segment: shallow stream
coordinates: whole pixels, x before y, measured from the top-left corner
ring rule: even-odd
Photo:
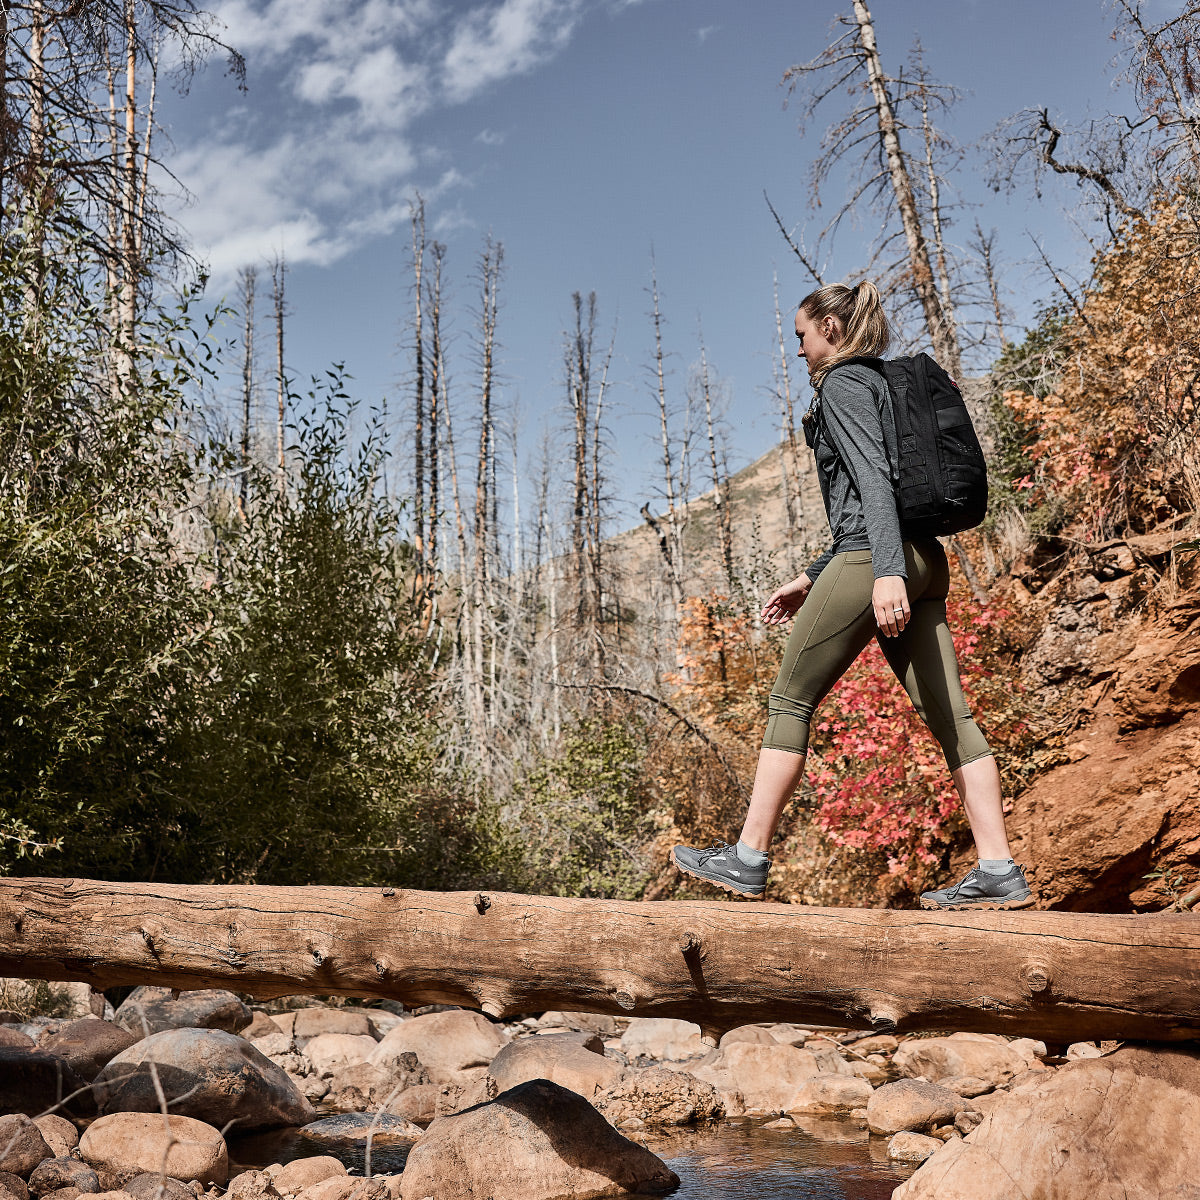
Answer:
[[[913,1172],[911,1167],[891,1163],[886,1157],[886,1139],[870,1137],[854,1123],[813,1119],[794,1129],[765,1129],[761,1118],[734,1120],[707,1129],[645,1138],[646,1144],[670,1165],[682,1181],[672,1200],[888,1200],[894,1189]],[[231,1156],[243,1169],[315,1154],[336,1154],[355,1174],[365,1170],[362,1149],[337,1150],[302,1139],[293,1130],[247,1137],[230,1143]],[[377,1146],[372,1150],[372,1171],[391,1174],[402,1169],[407,1153],[407,1146]]]

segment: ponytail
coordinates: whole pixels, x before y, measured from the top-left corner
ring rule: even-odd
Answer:
[[[840,327],[842,338],[833,354],[819,366],[812,376],[813,385],[818,388],[829,371],[840,363],[857,356],[880,357],[889,346],[892,334],[879,291],[873,283],[865,280],[852,287],[841,284],[826,285],[807,295],[798,307],[812,320],[819,323],[831,315]]]

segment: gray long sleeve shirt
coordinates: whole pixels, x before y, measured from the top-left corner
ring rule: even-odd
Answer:
[[[896,576],[907,578],[900,528],[889,463],[897,460],[897,442],[889,388],[880,373],[857,362],[836,366],[824,379],[816,402],[819,407],[814,445],[819,481],[834,543],[807,568],[806,574],[814,581],[835,554],[846,551],[870,549],[875,577]]]

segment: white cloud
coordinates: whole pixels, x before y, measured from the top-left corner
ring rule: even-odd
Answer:
[[[497,147],[503,145],[506,139],[505,133],[488,129],[484,129],[477,134],[475,140],[481,144],[491,147]]]
[[[569,39],[581,14],[581,0],[503,0],[496,8],[478,8],[459,23],[444,60],[444,84],[449,100],[466,100],[494,82],[528,71],[561,49]]]

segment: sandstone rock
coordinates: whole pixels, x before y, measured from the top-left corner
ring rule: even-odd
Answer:
[[[613,1084],[621,1074],[621,1067],[603,1056],[581,1046],[568,1035],[564,1038],[548,1035],[513,1041],[499,1051],[488,1069],[498,1094],[533,1079],[548,1079],[589,1099]]]
[[[65,1157],[78,1144],[80,1133],[73,1123],[59,1116],[52,1114],[46,1114],[33,1118],[46,1143],[55,1157]]]
[[[712,1047],[704,1045],[699,1026],[689,1022],[666,1018],[634,1018],[621,1036],[621,1049],[632,1060],[640,1056],[658,1060],[681,1061],[707,1054]]]
[[[623,1127],[626,1121],[637,1119],[645,1125],[662,1126],[681,1126],[721,1119],[725,1114],[724,1104],[713,1086],[689,1073],[654,1066],[640,1069],[628,1069],[611,1085],[593,1099],[593,1105],[614,1126]]]
[[[251,1040],[277,1034],[281,1032],[278,1026],[267,1013],[252,1009],[252,1018],[250,1024],[238,1032],[245,1038]]]
[[[280,1194],[271,1175],[262,1170],[246,1170],[229,1180],[225,1200],[280,1200]]]
[[[318,1007],[302,1009],[295,1013],[291,1032],[296,1041],[302,1044],[310,1039],[325,1035],[364,1036],[376,1041],[370,1016],[366,1010],[359,1008],[332,1008]]]
[[[275,1188],[283,1195],[294,1195],[306,1188],[330,1178],[347,1175],[346,1167],[336,1157],[325,1155],[293,1160],[281,1168],[274,1176]]]
[[[72,1187],[68,1187],[51,1192],[45,1194],[40,1200],[78,1200],[78,1197],[85,1194],[80,1192],[77,1188]],[[97,1193],[87,1193],[89,1200]],[[4,1189],[0,1189],[1,1194]]]
[[[94,1169],[85,1163],[69,1156],[44,1159],[29,1176],[29,1191],[38,1196],[63,1188],[74,1187],[80,1192],[97,1193],[101,1190],[98,1177]]]
[[[340,1070],[330,1079],[326,1106],[341,1112],[373,1110],[389,1104],[405,1089],[431,1082],[427,1073],[412,1053],[401,1054],[390,1068],[363,1063]]]
[[[890,1140],[888,1146],[888,1157],[896,1161],[922,1163],[943,1147],[942,1141],[936,1138],[908,1131],[902,1131],[895,1134]]]
[[[1035,1085],[1010,1094],[964,1141],[950,1142],[893,1194],[896,1200],[1007,1200],[1014,1196],[1040,1196],[1051,1200],[1119,1196],[1126,1200],[1155,1200],[1184,1195],[1196,1185],[1200,1156],[1200,1056],[1180,1051],[1150,1051],[1137,1048],[1100,1059],[1084,1060],[1042,1075]]]
[[[819,1072],[825,1074],[854,1075],[853,1069],[839,1050],[827,1045],[821,1045],[810,1041],[805,1044],[805,1049],[812,1054],[816,1060]]]
[[[613,1017],[605,1014],[594,1014],[552,1011],[544,1014],[537,1022],[537,1028],[561,1028],[598,1034],[603,1037],[617,1033],[617,1022]]]
[[[974,1098],[990,1092],[994,1090],[994,1085],[991,1081],[969,1076],[955,1076],[939,1080],[939,1085],[965,1098]]]
[[[308,1124],[298,1131],[300,1137],[327,1147],[350,1147],[365,1144],[368,1140],[377,1145],[393,1144],[415,1140],[423,1136],[423,1130],[414,1123],[393,1114],[385,1113],[348,1113],[322,1119]]]
[[[922,1076],[934,1083],[946,1078],[969,1076],[988,1080],[995,1084],[1003,1084],[1028,1068],[1029,1060],[1006,1044],[976,1035],[956,1033],[949,1036],[914,1040],[904,1043],[893,1056],[893,1066],[902,1075],[909,1077]]]
[[[137,1200],[194,1200],[195,1195],[190,1186],[178,1179],[155,1172],[147,1172],[135,1176],[123,1185],[123,1190]]]
[[[886,1083],[891,1077],[890,1072],[883,1067],[873,1062],[856,1060],[849,1064],[852,1073],[867,1082],[874,1088]]]
[[[344,1176],[330,1178],[304,1189],[299,1195],[304,1200],[388,1200],[390,1194],[385,1183],[379,1178],[367,1179]]]
[[[151,1063],[174,1112],[225,1128],[232,1122],[241,1130],[304,1124],[312,1119],[313,1109],[285,1073],[244,1040],[230,1033],[214,1029],[186,1028],[155,1033],[117,1056],[97,1075],[93,1089],[102,1113],[157,1112],[159,1107]]]
[[[820,1073],[817,1062],[810,1050],[779,1044],[768,1046],[751,1043],[735,1043],[713,1053],[701,1063],[688,1067],[692,1074],[712,1084],[718,1092],[730,1113],[737,1111],[739,1104],[748,1112],[787,1112],[792,1109],[803,1081]]]
[[[292,1037],[288,1034],[277,1030],[248,1039],[258,1051],[287,1069],[284,1063],[278,1060],[285,1057],[303,1061],[307,1069],[311,1071],[311,1064],[300,1053]]]
[[[29,1189],[25,1181],[11,1172],[0,1170],[0,1196],[10,1196],[15,1200],[29,1200]]]
[[[469,1106],[460,1103],[464,1090],[456,1085],[430,1084],[408,1087],[386,1105],[386,1111],[422,1126],[428,1125],[438,1116],[447,1115]]]
[[[28,1116],[21,1114],[0,1116],[0,1170],[25,1178],[44,1160],[52,1158],[53,1154],[38,1128]]]
[[[1043,1041],[1026,1038],[1018,1038],[1009,1043],[1010,1050],[1019,1054],[1032,1064],[1046,1057],[1048,1052],[1046,1045]]]
[[[866,1080],[853,1076],[822,1074],[802,1081],[794,1094],[789,1111],[813,1114],[824,1114],[847,1113],[868,1104],[873,1094],[873,1088]]]
[[[9,1046],[27,1050],[32,1049],[36,1043],[32,1037],[16,1028],[6,1025],[0,1025],[0,1046]]]
[[[1068,1046],[1065,1055],[1068,1061],[1097,1058],[1101,1057],[1103,1052],[1095,1042],[1079,1042]]]
[[[290,1040],[293,1036],[294,1031],[295,1021],[297,1014],[294,1010],[289,1012],[268,1014],[271,1020],[276,1027],[278,1031],[286,1035]]]
[[[934,1084],[904,1078],[876,1089],[867,1104],[867,1119],[872,1133],[889,1135],[897,1132],[919,1130],[953,1121],[958,1112],[969,1109],[972,1104],[955,1093]]]
[[[814,1036],[813,1030],[806,1026],[799,1025],[794,1023],[780,1022],[765,1026],[775,1041],[781,1044],[803,1047],[809,1039]]]
[[[745,1042],[753,1044],[773,1045],[778,1044],[773,1034],[766,1028],[754,1025],[747,1025],[734,1028],[726,1032],[719,1040],[718,1047],[722,1048],[737,1042]]]
[[[223,1185],[228,1177],[228,1159],[225,1141],[217,1129],[201,1121],[179,1115],[163,1116],[159,1113],[120,1112],[98,1118],[83,1134],[79,1147],[80,1155],[94,1167],[128,1174],[163,1171],[175,1178]]]
[[[83,1078],[92,1079],[112,1058],[140,1040],[140,1036],[116,1024],[92,1016],[65,1025],[47,1037],[43,1043],[44,1048],[60,1056]]]
[[[864,1056],[878,1053],[889,1054],[893,1053],[899,1048],[900,1042],[894,1035],[879,1034],[856,1040],[852,1045],[853,1051]]]
[[[458,1114],[438,1118],[409,1155],[401,1180],[401,1200],[464,1200],[485,1195],[492,1200],[547,1200],[551,1198],[620,1196],[625,1192],[664,1194],[678,1186],[679,1179],[653,1153],[621,1136],[581,1097],[549,1081],[534,1080],[502,1094],[493,1101]]]
[[[318,1034],[309,1039],[304,1047],[303,1052],[312,1065],[314,1073],[323,1078],[328,1078],[344,1068],[366,1062],[375,1049],[377,1044],[374,1038],[366,1034],[358,1035],[330,1032]]]
[[[61,1056],[38,1047],[31,1049],[13,1046],[0,1046],[0,1111],[35,1116],[56,1108],[65,1101],[66,1111],[83,1117],[95,1111],[87,1086],[88,1080],[81,1077]],[[66,1097],[75,1095],[67,1102]]]
[[[205,1028],[237,1033],[251,1023],[252,1015],[248,1007],[231,992],[216,989],[178,992],[168,988],[141,985],[131,993],[117,1010],[114,1019],[115,1023],[141,1038],[164,1030],[188,1028]]]
[[[462,1072],[470,1068],[487,1067],[506,1043],[507,1032],[478,1013],[462,1010],[451,1010],[416,1017],[395,1027],[376,1046],[368,1061],[375,1065],[389,1067],[405,1053],[413,1052],[435,1082],[462,1082]]]

